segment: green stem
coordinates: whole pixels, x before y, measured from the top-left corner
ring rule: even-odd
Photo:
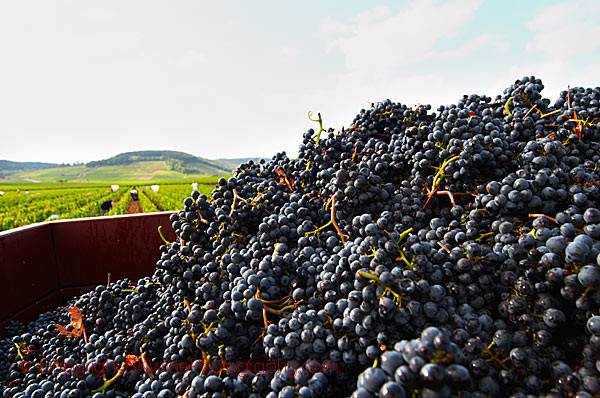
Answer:
[[[399,252],[401,260],[405,262],[408,267],[412,266],[412,264],[407,258],[403,250],[401,249],[399,249]]]
[[[372,366],[374,368],[378,367],[378,361],[379,357],[376,357]]]
[[[162,240],[164,241],[167,246],[171,246],[171,243],[166,240],[162,233],[162,226],[158,226],[158,232]]]
[[[320,141],[320,136],[323,131],[325,131],[325,128],[324,130],[323,126],[322,118],[319,112],[318,115],[318,119],[312,119],[312,114],[314,114],[310,111],[309,110],[308,115],[309,120],[320,123],[319,124],[319,130],[317,134],[316,141],[316,146],[318,146]]]
[[[561,109],[557,109],[557,110],[544,114],[543,114],[539,117],[542,119],[548,116],[550,116],[557,113],[562,111]]]
[[[460,158],[459,154],[444,161],[437,173],[434,177],[433,187],[432,188],[432,192],[434,192],[437,187],[441,184],[441,180],[447,175],[444,175],[445,168],[452,162]]]
[[[97,389],[91,391],[94,393],[99,392],[101,392],[103,395],[107,389],[121,376],[124,374],[125,370],[125,363],[123,363],[121,367],[117,373],[114,377],[108,380],[105,380],[102,386]]]
[[[366,279],[367,279],[380,283],[380,279],[376,275],[360,270],[362,271],[358,271],[358,274]]]
[[[510,97],[507,101],[504,107],[505,110],[508,115],[512,116],[512,114],[509,109],[508,106],[513,99],[513,97]]]
[[[319,232],[329,226],[333,224],[332,220],[329,221],[329,222],[313,231],[307,232],[305,234],[306,238],[307,237],[311,234],[315,234]]]
[[[23,343],[16,344],[18,343],[13,342],[17,349],[17,357],[20,358],[22,359],[20,360],[24,360],[24,358],[21,352],[21,348],[20,348]]]
[[[400,234],[398,242],[399,242],[405,237],[410,234],[413,230],[412,226],[411,228],[408,229],[404,231]]]

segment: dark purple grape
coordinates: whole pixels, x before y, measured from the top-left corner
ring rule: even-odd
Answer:
[[[363,388],[372,393],[378,392],[381,387],[387,380],[385,373],[379,368],[367,368],[364,372],[359,375],[357,383],[357,388]]]
[[[597,288],[600,284],[600,271],[597,266],[591,265],[586,265],[581,268],[578,272],[577,276],[579,281],[584,287],[589,288]]]
[[[419,376],[420,380],[426,388],[437,389],[441,387],[444,382],[445,377],[445,373],[443,369],[439,366],[434,364],[426,364],[420,369]]]
[[[589,246],[584,243],[580,241],[575,241],[568,244],[565,250],[565,260],[570,263],[581,264],[585,262],[590,250]]]
[[[390,381],[388,381],[383,385],[379,391],[379,398],[402,398],[406,397],[406,392],[404,388],[400,384]]]
[[[587,325],[586,327],[589,332],[595,336],[599,336],[600,338],[600,316],[591,316],[587,321]]]
[[[553,308],[548,308],[544,314],[543,319],[545,324],[551,328],[556,328],[562,325],[566,322],[567,318],[563,311]]]
[[[380,362],[380,367],[386,372],[388,376],[393,377],[395,373],[397,368],[405,363],[404,359],[401,354],[395,351],[386,351],[381,355]]]
[[[457,364],[451,364],[446,368],[446,372],[445,379],[448,384],[455,388],[460,389],[466,388],[470,385],[471,381],[471,376],[468,370],[464,366]]]

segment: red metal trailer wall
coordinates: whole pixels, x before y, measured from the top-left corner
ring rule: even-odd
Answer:
[[[10,320],[17,319],[26,322],[33,320],[40,314],[62,304],[64,297],[76,295],[92,289],[97,285],[106,283],[108,273],[112,274],[112,280],[127,278],[135,280],[151,274],[160,255],[158,248],[163,243],[156,229],[162,225],[164,237],[170,241],[176,239],[169,218],[170,212],[155,213],[56,221],[23,227],[0,233],[0,334],[4,334],[4,329]]]

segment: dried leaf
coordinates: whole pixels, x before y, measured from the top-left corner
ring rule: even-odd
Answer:
[[[80,337],[82,333],[87,344],[87,338],[84,327],[83,321],[83,317],[81,311],[75,305],[66,310],[70,313],[71,317],[70,326],[74,329],[70,332],[66,327],[56,324],[57,330],[59,334],[68,336],[69,337]]]
[[[60,325],[56,324],[57,330],[60,335],[64,335],[70,337],[80,337],[81,333],[82,332],[76,333],[76,331],[70,331],[68,330],[64,327]]]
[[[292,191],[294,190],[294,180],[290,178],[288,178],[284,171],[278,168],[273,171],[283,177],[282,178],[278,183],[287,187]]]
[[[130,354],[126,356],[126,359],[127,367],[132,367],[136,365],[139,361],[139,359],[136,355]]]
[[[70,324],[72,325],[74,330],[78,330],[80,335],[83,328],[83,317],[81,311],[75,306],[73,306],[68,309],[68,311],[71,315],[71,320]]]

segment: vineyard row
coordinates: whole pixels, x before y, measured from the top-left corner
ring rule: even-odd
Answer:
[[[39,192],[29,193],[22,192],[8,196],[0,197],[0,231],[6,230],[40,222],[67,219],[102,216],[101,203],[107,200],[112,200],[116,203],[106,216],[127,214],[128,206],[131,199],[130,192],[133,186],[122,186],[116,192],[112,192],[104,187],[43,190]],[[181,208],[183,199],[191,194],[192,190],[189,184],[180,185],[161,185],[157,193],[147,187],[136,187],[139,193],[140,205],[144,213],[163,211],[174,211]],[[209,196],[215,185],[202,184],[198,186],[198,191]]]

